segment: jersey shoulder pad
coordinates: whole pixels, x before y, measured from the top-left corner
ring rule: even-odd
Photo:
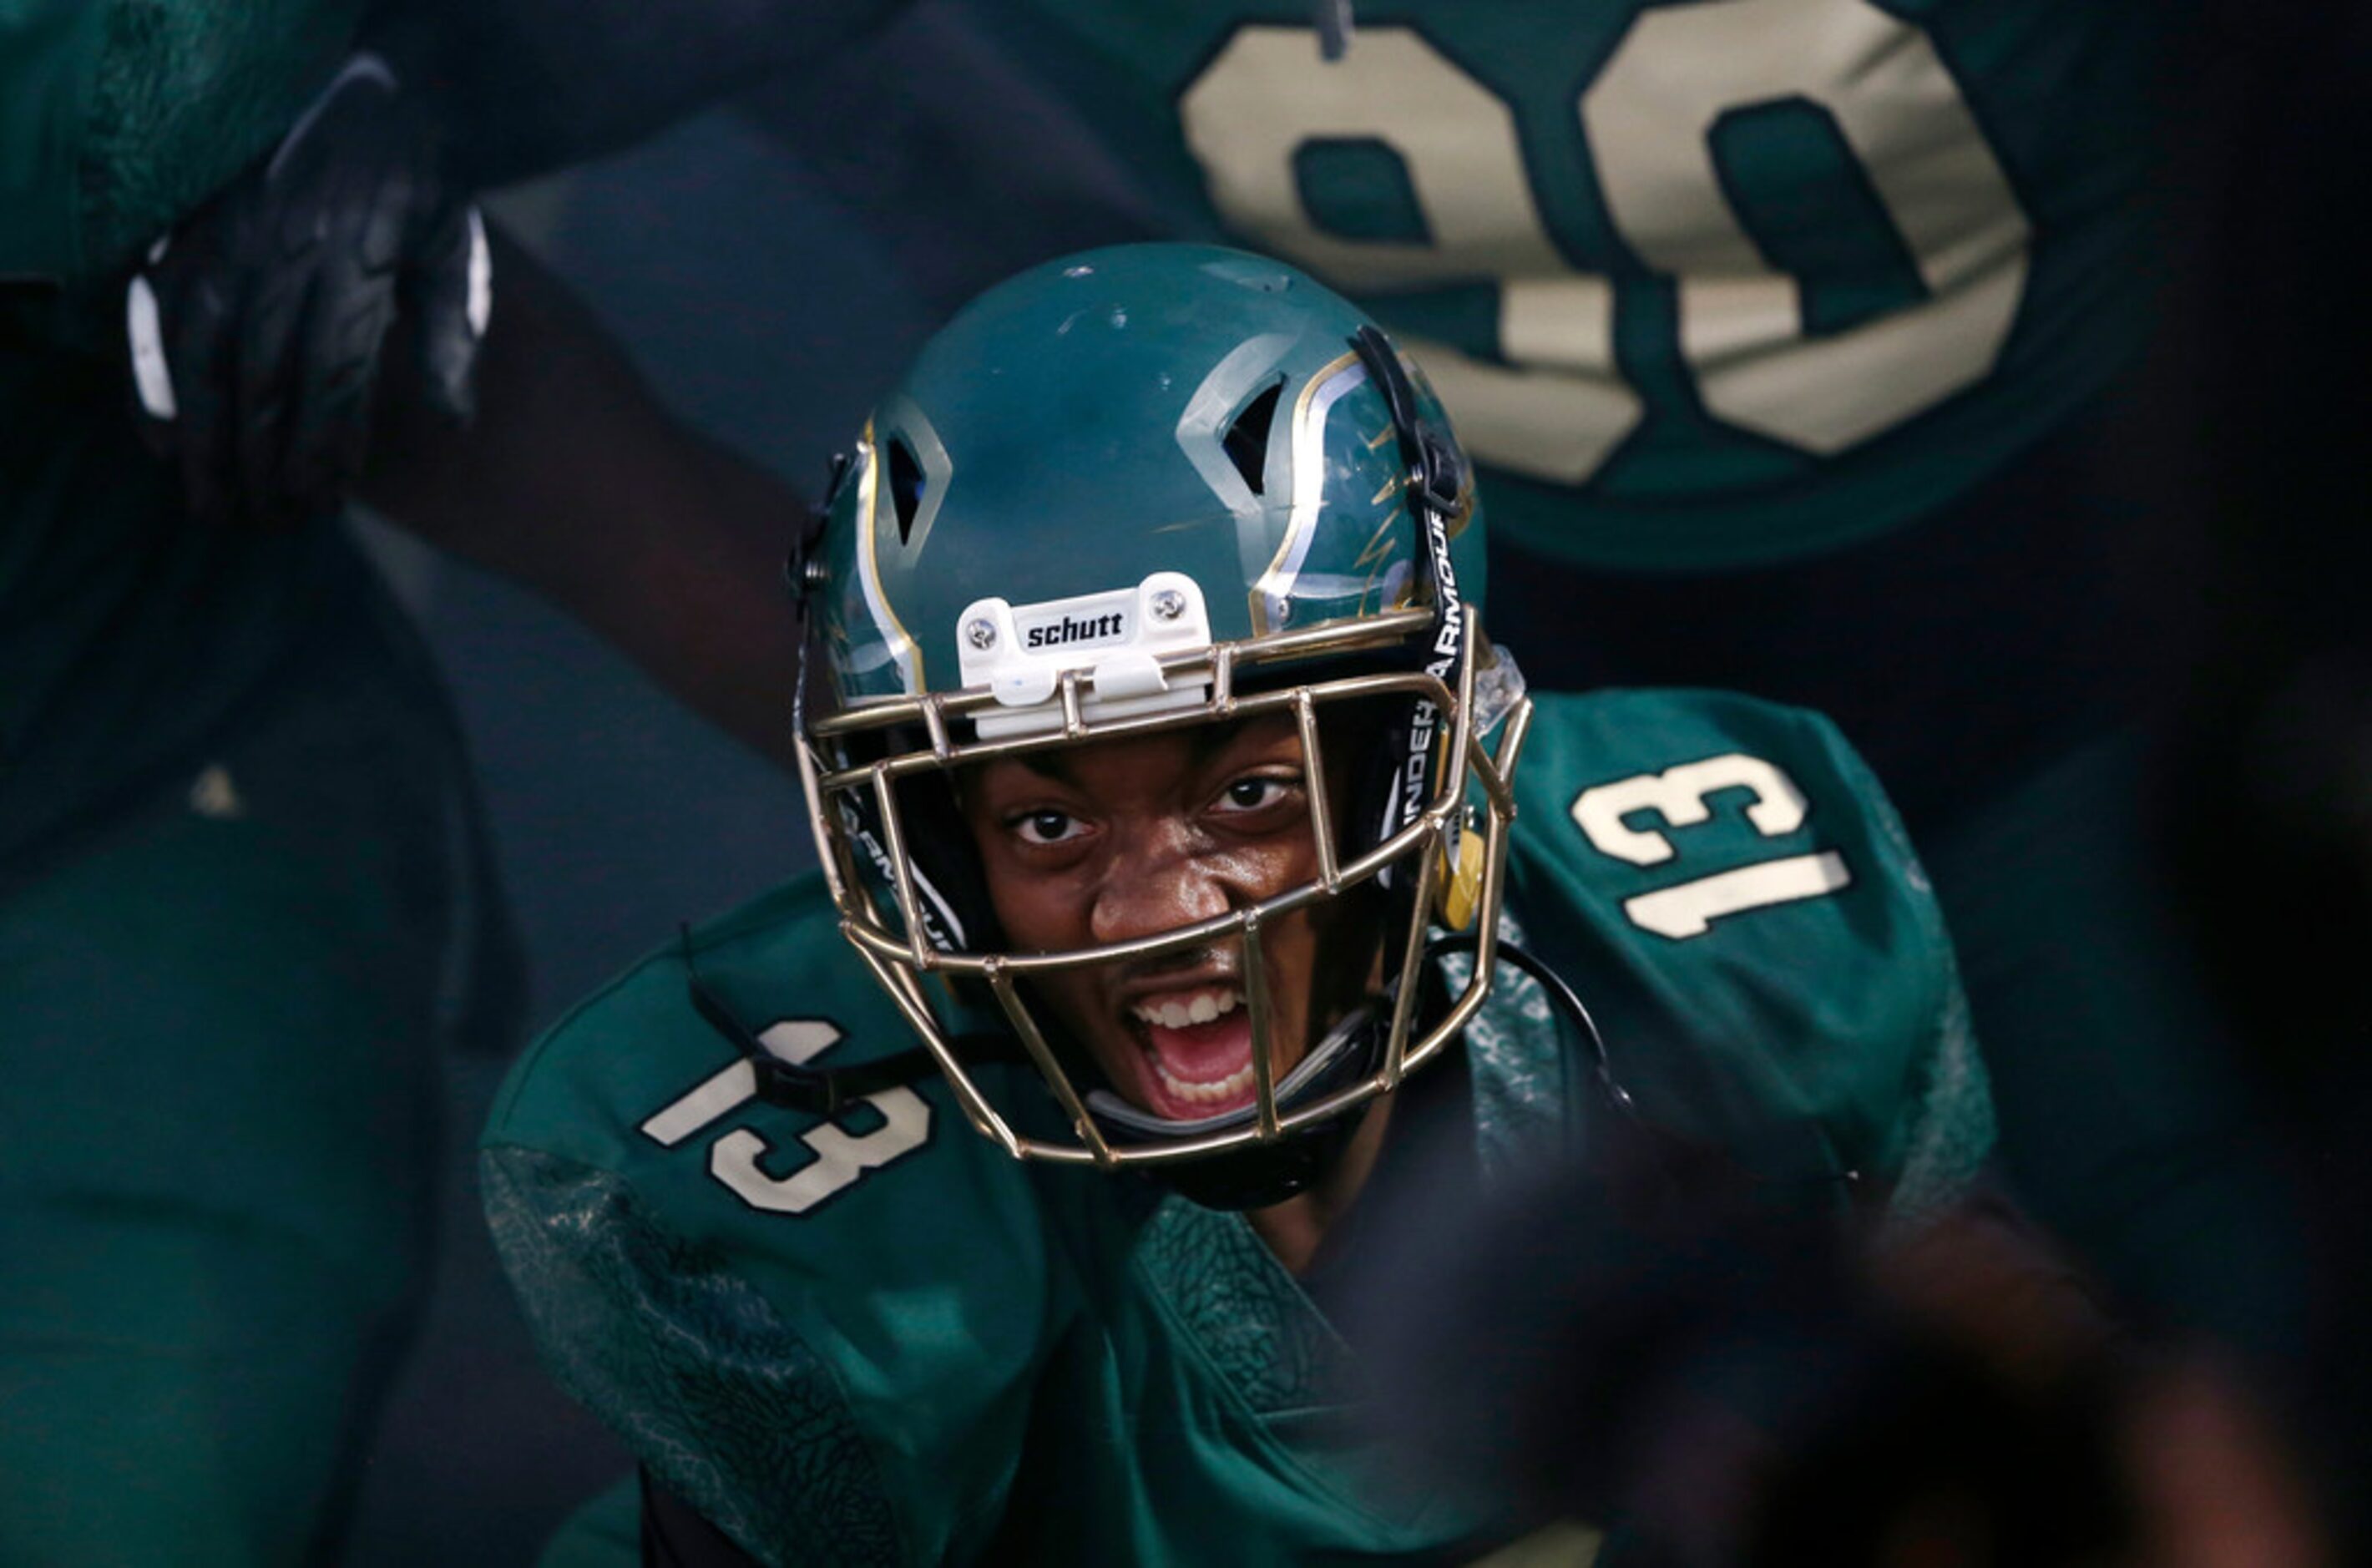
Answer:
[[[920,1066],[913,1082],[862,1097],[834,1119],[766,1100],[740,1044],[702,1014],[694,987],[781,1060],[822,1068],[863,1063],[907,1051],[916,1040],[842,937],[820,878],[797,880],[652,953],[573,1010],[527,1051],[497,1098],[483,1142],[539,1150],[623,1176],[688,1227],[726,1240],[753,1222],[770,1251],[812,1230],[862,1190],[877,1211],[915,1187],[932,1190],[926,1207],[950,1214],[974,1206],[959,1194],[997,1193],[1010,1162],[965,1126],[935,1067]],[[778,1216],[808,1222],[786,1230],[762,1222]]]
[[[1729,692],[1640,690],[1541,698],[1516,775],[1518,812],[1510,860],[1510,903],[1530,942],[1574,978],[1600,1023],[1615,1074],[1652,1118],[1680,1132],[1725,1144],[1760,1168],[1803,1176],[1851,1170],[1884,1191],[1940,1179],[1928,1166],[1944,1157],[1963,1176],[1991,1142],[1990,1110],[1943,916],[1900,820],[1870,771],[1825,716]]]
[[[820,880],[788,886],[650,956],[576,1008],[528,1050],[500,1094],[481,1145],[488,1223],[548,1365],[681,1495],[738,1539],[804,1561],[875,1561],[896,1554],[898,1540],[948,1531],[1002,1485],[1028,1410],[1027,1384],[1056,1291],[1042,1214],[1021,1167],[966,1126],[939,1074],[864,1096],[830,1119],[763,1100],[739,1047],[701,1016],[689,993],[692,975],[774,1052],[802,1063],[868,1059],[905,1050],[913,1038],[843,941]]]

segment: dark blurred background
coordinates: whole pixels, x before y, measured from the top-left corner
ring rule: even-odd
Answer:
[[[797,784],[687,713],[594,636],[517,587],[370,528],[390,571],[419,610],[461,708],[531,963],[530,1028],[538,1028],[685,921],[718,912],[813,863]],[[898,264],[738,115],[715,113],[617,161],[511,196],[503,214],[599,311],[663,394],[685,416],[809,489],[929,326]],[[564,1514],[628,1468],[625,1453],[543,1376],[496,1263],[478,1208],[471,1149],[507,1061],[452,1058],[440,1259],[423,1340],[397,1385],[385,1434],[366,1479],[350,1561],[364,1565],[528,1562]]]
[[[2138,401],[2165,440],[2146,444],[2171,545],[2208,560],[2205,657],[2183,736],[2149,805],[2177,905],[2249,1043],[2249,1074],[2311,1201],[2320,1279],[2303,1387],[2272,1394],[2343,1475],[2372,1404],[2352,1339],[2367,1174],[2357,1117],[2368,1101],[2362,980],[2372,911],[2372,667],[2366,661],[2362,311],[2354,226],[2366,204],[2365,24],[2303,7],[2206,29],[2202,60],[2234,68],[2227,89],[2185,119],[2178,306]],[[1011,61],[942,6],[928,6],[820,83],[785,83],[614,160],[506,196],[502,216],[590,301],[679,412],[811,492],[866,409],[949,306],[989,279],[1043,254],[1149,230],[1115,171],[1057,108],[1034,106]],[[531,1027],[540,1027],[684,921],[715,913],[804,867],[812,857],[796,785],[662,698],[618,656],[522,592],[364,525],[434,640],[464,715],[533,966]],[[357,1564],[528,1562],[563,1515],[626,1469],[625,1454],[542,1377],[478,1219],[470,1149],[506,1062],[459,1058],[449,1063],[444,1233],[432,1307],[368,1470],[350,1555]],[[976,212],[912,211],[896,199],[897,157],[984,157],[958,134],[969,102],[992,103],[1029,147],[996,149],[1026,188],[983,186]],[[863,220],[841,192],[884,185]],[[829,133],[860,113],[881,134],[861,139]],[[904,72],[924,56],[955,68]]]

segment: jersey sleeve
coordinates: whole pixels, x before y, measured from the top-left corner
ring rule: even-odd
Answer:
[[[600,1416],[670,1490],[762,1561],[879,1565],[901,1562],[891,1499],[832,1370],[795,1329],[732,1270],[729,1259],[675,1237],[617,1175],[540,1151],[502,1144],[481,1154],[482,1193],[494,1242],[552,1374],[570,1396]]]
[[[687,959],[673,952],[646,961],[532,1046],[499,1098],[480,1150],[484,1203],[493,1235],[543,1359],[565,1389],[617,1432],[662,1484],[763,1562],[871,1564],[962,1561],[994,1532],[1024,1445],[1035,1374],[1059,1292],[1038,1212],[1018,1167],[966,1127],[938,1078],[867,1094],[830,1120],[763,1100],[739,1048],[702,1021],[686,995]],[[906,1047],[903,1028],[854,968],[818,895],[799,918],[760,917],[694,940],[703,983],[776,1055],[825,1065]]]
[[[1859,756],[1824,716],[1724,692],[1616,691],[1542,699],[1519,769],[1510,897],[1531,945],[1576,981],[1602,1029],[1610,1070],[1653,1125],[1732,1152],[1759,1177],[1784,1181],[1841,1180],[1884,1203],[1890,1223],[1909,1223],[1953,1200],[1972,1177],[1992,1144],[1991,1100],[1942,914],[1897,815]]]
[[[144,247],[274,143],[350,51],[362,0],[25,0],[0,7],[0,278],[72,284],[128,265]]]
[[[407,0],[406,12],[434,46],[436,72],[464,174],[476,184],[500,185],[616,151],[774,75],[791,71],[818,72],[833,53],[894,18],[912,0],[814,0],[790,6],[773,0],[703,0],[698,4],[650,4],[645,0]]]

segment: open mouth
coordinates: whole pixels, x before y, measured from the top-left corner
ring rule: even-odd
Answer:
[[[1197,1121],[1251,1104],[1256,1094],[1251,1051],[1250,1018],[1242,992],[1231,985],[1209,984],[1138,997],[1126,1008],[1125,1019],[1141,1051],[1144,1068],[1138,1082],[1148,1109],[1166,1120]]]

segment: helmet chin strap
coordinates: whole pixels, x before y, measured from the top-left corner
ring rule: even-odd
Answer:
[[[1386,403],[1407,475],[1406,494],[1415,529],[1413,561],[1420,597],[1433,605],[1433,626],[1419,658],[1424,669],[1452,691],[1462,690],[1465,668],[1473,656],[1449,543],[1450,522],[1468,489],[1469,476],[1464,458],[1448,429],[1425,416],[1416,388],[1392,344],[1377,327],[1366,323],[1348,341]],[[1407,723],[1395,745],[1400,753],[1401,784],[1383,803],[1378,837],[1388,836],[1416,815],[1436,757],[1442,715],[1431,702],[1420,699],[1412,705]],[[1447,886],[1459,886],[1458,828],[1453,825],[1444,849],[1453,874]],[[1381,879],[1386,888],[1394,887],[1394,869],[1388,868]],[[1428,919],[1432,911],[1414,911],[1413,918]]]
[[[834,453],[826,483],[819,501],[802,519],[791,541],[784,565],[785,587],[800,621],[792,698],[794,735],[805,743],[810,641],[814,635],[812,621],[816,591],[823,577],[820,551],[831,507],[853,468],[847,453]]]

